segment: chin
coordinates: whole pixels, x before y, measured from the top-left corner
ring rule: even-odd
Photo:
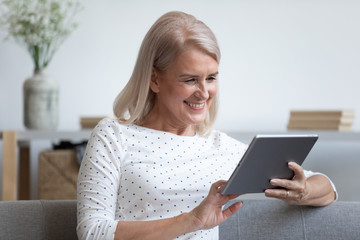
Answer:
[[[190,122],[191,122],[191,124],[196,126],[199,125],[203,124],[206,118],[196,119],[193,118]]]

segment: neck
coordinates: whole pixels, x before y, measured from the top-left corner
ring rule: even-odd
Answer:
[[[151,113],[146,117],[145,121],[141,124],[141,126],[152,129],[172,133],[181,136],[195,136],[196,134],[195,126],[191,125],[181,125],[173,124],[173,122],[165,119],[163,119],[157,114],[153,114],[153,112],[149,112]]]

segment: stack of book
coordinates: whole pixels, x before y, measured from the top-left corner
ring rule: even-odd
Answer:
[[[351,131],[351,127],[353,123],[355,114],[353,110],[322,110],[314,111],[316,110],[309,111],[305,110],[305,111],[296,110],[290,112],[290,117],[289,122],[287,128],[290,129],[299,129],[297,130],[304,129],[330,130],[345,131]]]
[[[92,129],[96,126],[98,122],[104,118],[105,117],[80,117],[80,124],[82,129]]]

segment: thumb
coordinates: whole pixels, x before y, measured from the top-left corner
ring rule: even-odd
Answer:
[[[242,201],[238,201],[240,202],[237,202],[233,204],[223,211],[224,221],[231,217],[233,215],[243,206],[243,202]]]

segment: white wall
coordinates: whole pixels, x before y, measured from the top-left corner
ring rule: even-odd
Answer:
[[[85,115],[112,115],[112,104],[115,97],[125,84],[130,76],[142,39],[153,22],[162,14],[171,10],[180,10],[193,14],[211,27],[217,36],[222,52],[222,61],[220,67],[220,109],[216,127],[229,131],[277,131],[285,130],[290,109],[334,109],[354,109],[357,115],[352,129],[360,131],[360,105],[358,100],[360,85],[360,2],[355,0],[222,0],[184,0],[180,1],[158,0],[154,1],[140,0],[85,0],[84,9],[78,16],[80,26],[64,43],[56,54],[47,71],[60,82],[60,130],[79,129],[79,117]],[[29,56],[25,49],[13,41],[0,41],[0,130],[9,129],[24,129],[22,122],[22,85],[25,79],[32,74],[33,65]],[[1,39],[5,36],[5,32],[0,32]]]
[[[142,38],[153,22],[162,14],[171,10],[182,10],[194,15],[209,25],[217,36],[222,52],[222,60],[220,68],[220,96],[221,108],[216,127],[226,130],[285,130],[290,109],[351,108],[359,114],[358,94],[360,87],[360,13],[360,2],[355,0],[304,0],[245,0],[241,1],[191,0],[175,1],[161,0],[153,1],[85,0],[84,4],[85,8],[78,17],[80,23],[79,27],[61,47],[52,61],[48,70],[60,83],[60,120],[59,129],[77,129],[79,125],[79,117],[83,115],[107,115],[112,113],[112,103],[116,95],[126,83],[131,73]],[[12,41],[0,41],[0,129],[22,129],[22,85],[25,79],[32,74],[33,65],[26,50]],[[360,129],[360,118],[357,116],[354,126],[355,131]],[[1,31],[0,39],[6,34]]]

